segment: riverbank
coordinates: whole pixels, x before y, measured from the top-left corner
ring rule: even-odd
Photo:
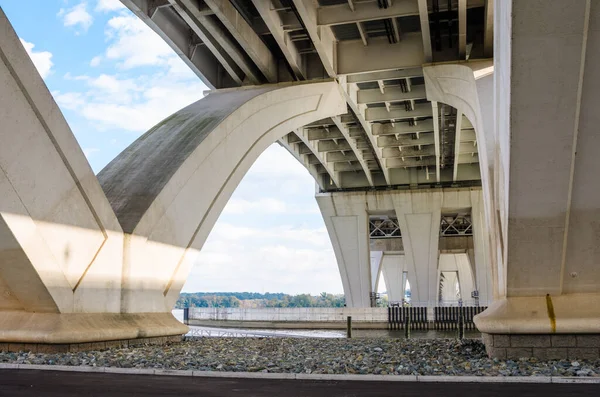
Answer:
[[[0,363],[47,365],[59,365],[209,371],[323,374],[437,375],[480,376],[600,376],[600,360],[591,361],[585,360],[539,361],[535,359],[505,360],[489,359],[480,340],[465,340],[461,342],[454,340],[342,339],[242,338],[200,338],[161,346],[145,346],[87,352],[54,354],[14,353],[0,352]]]

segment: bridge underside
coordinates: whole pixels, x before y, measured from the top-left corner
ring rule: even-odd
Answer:
[[[492,304],[475,320],[491,355],[501,358],[597,358],[600,354],[600,264],[599,243],[600,204],[597,110],[600,69],[594,67],[600,38],[600,1],[506,1],[426,1],[256,0],[250,1],[126,0],[122,1],[162,37],[214,91],[204,99],[168,117],[127,148],[96,177],[71,132],[4,15],[0,13],[0,225],[0,342],[76,343],[183,334],[186,328],[169,315],[196,255],[238,182],[262,151],[276,140],[304,165],[320,186],[316,197],[334,247],[348,307],[371,307],[382,273],[391,299],[401,301],[409,284],[414,306],[453,304],[459,296],[467,304]]]

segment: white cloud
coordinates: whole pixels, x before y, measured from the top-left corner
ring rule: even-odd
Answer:
[[[84,148],[82,149],[85,155],[88,159],[92,157],[94,153],[98,152],[101,150],[97,148]]]
[[[71,110],[75,110],[82,106],[85,102],[83,95],[79,93],[74,92],[62,93],[59,91],[53,91],[52,94],[55,100],[60,107],[66,109]]]
[[[201,98],[204,85],[199,81],[182,81],[162,75],[151,76],[149,81],[128,79],[122,80],[112,76],[102,75],[97,78],[89,80],[89,84],[94,88],[86,93],[90,99],[81,109],[82,115],[90,120],[99,122],[105,126],[135,132],[145,132],[153,126],[176,111]]]
[[[94,67],[98,66],[101,62],[102,60],[102,56],[94,56],[90,62],[90,66]]]
[[[201,252],[184,289],[186,291],[283,291],[289,293],[308,293],[317,294],[324,291],[336,293],[342,293],[341,281],[329,239],[323,228],[298,230],[282,228],[242,228],[229,224],[218,222]]]
[[[112,128],[141,133],[146,131],[156,124],[176,111],[201,98],[206,87],[165,42],[136,16],[127,11],[110,18],[106,26],[105,34],[108,44],[105,52],[93,58],[90,63],[93,67],[101,62],[108,68],[111,64],[125,74],[102,74],[98,76],[64,76],[71,80],[86,80],[86,91],[56,99],[72,108],[76,105],[80,114],[87,119],[94,122],[99,130]],[[140,67],[153,67],[141,73],[132,73],[128,70]],[[71,99],[83,97],[85,101],[75,101]]]
[[[110,128],[115,128],[133,132],[144,132],[171,114],[197,100],[202,98],[205,85],[196,77],[185,76],[179,73],[170,74],[171,67],[165,66],[167,72],[158,71],[150,75],[140,75],[135,78],[122,78],[117,75],[102,74],[96,77],[65,75],[68,80],[81,80],[86,82],[87,90],[82,93],[65,93],[55,99],[60,104],[65,104],[71,109],[77,108],[81,115],[91,121],[98,122],[97,126],[103,129]],[[183,62],[177,58],[176,61]]]
[[[164,40],[148,27],[141,19],[134,15],[130,14],[123,14],[112,18],[108,21],[105,33],[108,38],[114,41],[107,49],[105,56],[108,59],[117,61],[120,67],[127,69],[141,66],[166,65],[174,55],[173,51]]]
[[[36,46],[35,45],[20,38],[20,40],[25,49],[27,53],[30,57],[42,78],[46,78],[50,74],[53,63],[51,59],[53,55],[51,52],[45,51],[36,52],[32,49]]]
[[[223,212],[229,214],[259,213],[287,213],[287,207],[285,203],[279,200],[270,198],[264,198],[254,201],[246,200],[244,199],[232,198],[227,204]]]
[[[61,8],[56,16],[62,17],[64,27],[69,27],[80,28],[82,32],[86,32],[93,23],[93,17],[88,13],[87,8],[87,3],[84,1],[68,9]]]
[[[125,8],[125,6],[118,0],[98,0],[95,10],[97,12],[106,12],[117,11]]]

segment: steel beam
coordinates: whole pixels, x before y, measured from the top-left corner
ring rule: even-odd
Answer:
[[[326,71],[330,77],[336,77],[335,58],[335,37],[329,27],[321,27],[317,25],[317,7],[313,0],[292,0],[298,13],[299,14],[317,52]]]
[[[183,20],[174,18],[166,18],[153,4],[155,3],[148,0],[122,0],[122,3],[163,39],[200,79],[211,89],[223,87],[223,82],[221,74],[221,65],[211,52],[208,49],[200,48],[201,41]],[[195,35],[196,41],[193,40]]]
[[[381,107],[377,108],[366,108],[366,120],[370,122],[377,121],[394,120],[398,120],[422,117],[432,117],[432,107],[426,103],[421,104],[417,104],[414,110],[408,111],[403,108],[393,108],[389,111],[385,108]]]
[[[221,0],[203,0],[205,2],[246,52],[269,82],[277,82],[277,64],[273,55],[253,29],[244,19],[230,2]]]
[[[319,153],[315,144],[317,142],[308,140],[308,132],[306,128],[301,128],[293,132],[301,139],[301,140],[311,151],[313,156],[318,159],[320,163],[323,168],[327,173],[333,182],[337,187],[341,187],[340,182],[340,174],[333,169],[333,164],[329,163],[326,157]]]
[[[340,139],[338,142],[331,140],[322,140],[317,143],[317,150],[322,153],[324,152],[341,151],[350,151],[352,150],[349,143],[345,140]]]
[[[458,0],[458,9],[459,31],[458,41],[459,53],[459,60],[465,60],[466,58],[467,20],[467,0]]]
[[[410,68],[391,70],[382,71],[376,72],[369,72],[347,76],[347,83],[358,83],[373,82],[406,78],[421,77],[423,76],[423,69],[420,67],[416,67],[414,68]]]
[[[281,17],[277,11],[272,8],[271,1],[267,0],[252,0],[252,2],[260,14],[273,37],[277,43],[287,61],[296,77],[301,80],[306,79],[306,69],[302,57],[294,43],[291,40],[288,33],[283,29],[284,24]]]
[[[418,7],[420,19],[421,27],[421,33],[423,46],[424,62],[432,62],[433,58],[432,55],[432,51],[430,31],[429,16],[427,0],[418,0]]]
[[[424,157],[423,159],[417,158],[411,158],[403,160],[400,158],[393,158],[385,160],[387,167],[392,168],[400,168],[415,167],[434,166],[436,163],[435,158],[432,156],[428,157]]]
[[[387,124],[381,124],[377,123],[373,124],[373,135],[395,135],[410,134],[417,133],[417,134],[430,132],[434,131],[433,125],[433,121],[430,119],[426,120],[418,121],[415,125],[411,126],[406,123],[395,123],[395,125]]]
[[[392,135],[390,136],[382,136],[378,137],[377,141],[379,147],[383,148],[390,147],[402,147],[420,145],[433,145],[435,142],[433,133],[424,133],[417,139],[413,139],[409,136],[404,136],[400,135],[398,138]]]
[[[426,99],[426,92],[424,84],[419,86],[415,86],[410,92],[403,92],[400,86],[386,86],[384,94],[380,89],[363,89],[359,91],[357,96],[359,104],[366,104],[388,102],[395,102],[409,100]]]
[[[321,7],[318,10],[317,20],[319,25],[335,25],[353,23],[407,16],[420,14],[416,0],[403,0],[394,2],[393,6],[386,8],[379,8],[375,2],[355,2],[355,10],[351,10],[345,5]]]
[[[357,94],[359,90],[357,84],[351,83],[347,83],[348,76],[340,76],[340,83],[348,104],[354,113],[366,136],[373,150],[372,154],[373,156],[373,161],[378,164],[381,169],[386,184],[390,184],[390,178],[389,171],[383,161],[381,149],[377,144],[376,138],[372,133],[372,124],[366,120],[366,105],[359,105],[357,102]],[[366,153],[362,156],[367,159]]]
[[[372,177],[371,172],[365,161],[362,151],[358,147],[356,141],[350,137],[350,133],[346,125],[342,124],[340,117],[332,117],[333,122],[335,123],[339,130],[344,136],[351,149],[352,153],[354,153],[361,167],[364,172],[370,186],[374,186]]]
[[[208,17],[201,15],[198,8],[189,0],[169,0],[172,6],[182,18],[198,36],[235,82],[242,86],[246,74],[232,58],[230,54],[235,52],[230,48],[224,49],[222,45],[223,40],[217,40],[214,33],[206,29]],[[252,76],[248,76],[255,85],[261,81]],[[242,54],[235,54],[239,56]]]
[[[426,156],[435,156],[435,149],[432,145],[428,145],[419,149],[414,147],[404,148],[401,150],[398,148],[383,148],[383,155],[384,159],[395,158],[406,158]]]
[[[439,182],[440,180],[440,139],[439,122],[439,118],[438,105],[436,101],[432,101],[431,106],[433,117],[434,133],[435,155],[436,177],[436,181]]]
[[[494,32],[493,34],[494,26],[494,17],[493,13],[494,7],[494,0],[485,0],[484,26],[484,57],[490,58],[494,56],[493,52]]]
[[[457,181],[458,169],[458,159],[460,152],[461,134],[462,124],[462,120],[463,116],[461,111],[459,109],[457,112],[455,128],[456,133],[455,136],[454,160],[453,175],[453,181]]]
[[[330,152],[325,154],[325,159],[329,162],[335,163],[337,162],[341,162],[358,161],[357,157],[353,152],[349,151],[347,152]]]

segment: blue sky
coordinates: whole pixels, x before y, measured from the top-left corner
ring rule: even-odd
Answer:
[[[99,172],[107,163],[150,127],[177,110],[201,98],[206,87],[200,81],[160,38],[116,0],[0,0],[0,4],[19,36],[66,118],[95,172]],[[211,233],[183,291],[243,291],[301,293],[342,292],[342,286],[331,244],[314,198],[315,183],[306,170],[284,149],[274,144],[258,159],[235,192]]]

